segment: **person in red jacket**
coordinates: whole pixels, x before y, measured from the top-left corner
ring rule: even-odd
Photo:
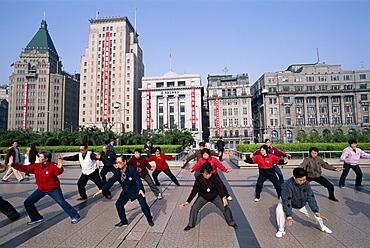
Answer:
[[[281,159],[272,154],[267,154],[268,146],[263,144],[260,148],[260,155],[255,156],[252,158],[247,158],[244,154],[241,159],[248,163],[253,164],[257,164],[259,169],[259,175],[256,186],[255,195],[255,202],[258,202],[260,200],[260,196],[263,186],[264,182],[268,179],[272,182],[276,190],[279,199],[281,192],[281,186],[275,172],[274,167],[275,164],[286,164],[288,161],[287,157]]]
[[[41,151],[39,154],[39,163],[34,163],[30,165],[22,165],[15,163],[16,164],[11,163],[11,166],[20,171],[27,173],[31,173],[35,174],[36,182],[38,188],[25,200],[24,204],[31,221],[26,223],[30,225],[41,222],[44,220],[42,215],[36,210],[35,203],[46,195],[48,195],[54,199],[71,218],[71,222],[74,224],[78,222],[81,218],[77,211],[65,200],[60,187],[60,182],[57,176],[63,174],[63,168],[61,156],[57,155],[58,159],[58,164],[51,162],[52,154],[48,151]]]
[[[181,186],[176,178],[172,173],[166,161],[164,160],[173,158],[177,156],[175,155],[171,156],[161,153],[161,148],[156,146],[155,150],[155,154],[146,160],[149,162],[154,161],[156,165],[156,167],[152,175],[155,182],[156,186],[159,186],[160,184],[158,180],[158,177],[159,173],[164,172],[177,186]]]
[[[134,153],[134,157],[131,158],[128,162],[128,164],[135,166],[140,174],[140,178],[141,178],[145,180],[152,191],[159,200],[162,199],[162,195],[159,190],[154,183],[151,177],[148,172],[148,169],[153,171],[154,167],[155,166],[151,166],[145,158],[141,156],[141,149],[135,149]]]

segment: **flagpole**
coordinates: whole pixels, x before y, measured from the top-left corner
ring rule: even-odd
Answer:
[[[172,49],[170,49],[170,71],[172,71]]]

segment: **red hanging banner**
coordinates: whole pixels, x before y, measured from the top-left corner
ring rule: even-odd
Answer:
[[[146,92],[146,119],[147,129],[149,130],[151,127],[151,102],[150,95],[151,93],[149,89],[147,89]]]
[[[195,128],[196,127],[196,123],[195,106],[195,88],[193,85],[191,88],[191,116],[192,128]]]
[[[103,93],[103,122],[107,122],[108,120],[108,101],[109,81],[109,72],[110,52],[110,32],[106,32],[105,35],[104,57],[104,74]]]
[[[221,136],[220,129],[220,122],[219,107],[219,99],[217,96],[215,101],[216,107],[216,124],[217,134],[219,138]]]
[[[28,82],[25,82],[24,85],[24,91],[23,104],[22,121],[22,130],[25,130],[26,128],[27,111],[28,99]]]

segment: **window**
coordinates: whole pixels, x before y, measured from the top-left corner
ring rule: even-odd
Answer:
[[[290,91],[290,86],[283,86],[283,91]]]
[[[284,97],[283,101],[284,99],[284,103],[290,103],[290,97]]]
[[[367,83],[360,83],[360,89],[367,89]]]
[[[365,101],[368,100],[367,94],[361,94],[361,101]]]
[[[344,81],[348,81],[352,79],[352,75],[343,75],[343,79]]]
[[[322,91],[326,91],[327,89],[327,85],[319,85],[319,90]]]
[[[340,113],[340,106],[333,106],[333,113]]]
[[[167,87],[174,87],[175,85],[175,83],[173,82],[167,82]]]
[[[319,97],[319,103],[327,103],[328,99],[328,97]]]
[[[344,106],[344,111],[347,113],[352,113],[352,106]]]
[[[238,115],[238,108],[234,108],[234,115]]]
[[[315,90],[315,86],[307,86],[307,91],[314,91]]]
[[[363,105],[362,107],[363,111],[367,111],[365,112],[369,111],[369,106],[367,105]]]
[[[163,87],[164,85],[164,83],[162,82],[157,82],[156,85],[156,87]]]
[[[303,91],[303,86],[295,86],[295,91]]]
[[[316,125],[316,118],[308,118],[308,125]]]
[[[360,74],[359,77],[361,79],[366,79],[366,74]]]
[[[227,109],[222,109],[222,114],[223,116],[227,116]]]
[[[243,118],[243,125],[246,126],[248,125],[248,118]]]
[[[326,81],[326,76],[319,76],[318,79],[318,81],[322,82],[320,81]]]
[[[276,92],[276,87],[269,87],[268,90],[270,92]]]
[[[332,120],[332,124],[341,124],[341,121],[339,117],[333,117]]]
[[[320,118],[320,124],[328,124],[328,118]]]
[[[363,123],[369,123],[369,116],[363,116]]]
[[[340,101],[340,97],[338,96],[333,96],[332,98],[332,102],[335,103],[341,102]]]
[[[294,82],[301,82],[302,80],[302,78],[300,77],[294,77]]]
[[[247,114],[247,108],[243,108],[243,115]]]
[[[232,116],[232,109],[230,109],[232,108],[228,109],[228,115],[231,116]]]
[[[289,82],[289,78],[287,77],[283,77],[282,80],[282,82]]]
[[[302,114],[303,112],[303,108],[301,107],[296,107],[296,113],[298,114]]]
[[[331,81],[339,81],[339,76],[338,75],[335,75],[331,76]]]
[[[296,121],[296,125],[299,126],[304,125],[304,121],[303,118],[297,118]]]
[[[227,125],[227,119],[223,119],[223,126],[226,127]]]
[[[315,114],[315,107],[307,107],[307,113],[310,114]]]
[[[344,90],[349,90],[353,89],[353,85],[351,84],[345,84],[344,86]]]
[[[306,81],[309,82],[314,82],[314,76],[308,76],[307,78],[306,76]]]
[[[291,118],[286,118],[286,125],[289,126],[291,125]]]
[[[321,108],[320,106],[320,113],[327,113],[327,107],[326,106],[322,106]]]
[[[303,103],[303,99],[305,98],[302,97],[296,97],[295,99],[295,103]]]
[[[339,90],[340,89],[340,85],[338,84],[334,84],[332,85],[331,86],[331,90]]]
[[[275,98],[270,98],[269,100],[270,104],[276,104],[277,103],[277,99]]]
[[[307,97],[307,103],[315,103],[316,102],[316,98],[314,97]]]
[[[290,107],[285,107],[285,112],[286,114],[290,114]]]

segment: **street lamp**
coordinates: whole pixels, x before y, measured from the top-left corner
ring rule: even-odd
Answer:
[[[122,115],[121,110],[120,106],[121,108],[121,103],[117,101],[116,102],[113,106],[117,111],[118,113],[119,111],[119,122],[118,122],[120,126],[119,130],[120,128],[119,132],[123,133],[123,129],[122,127],[124,126],[122,122]]]
[[[104,122],[103,120],[102,125],[105,133],[107,126],[108,123],[105,121]]]
[[[265,96],[268,92],[268,90],[264,88],[261,93],[262,93],[263,110],[263,117],[264,131],[263,140],[265,140],[267,135],[267,130],[266,113]]]
[[[73,123],[71,122],[65,122],[65,124],[69,124],[70,126],[70,131],[73,132]]]

